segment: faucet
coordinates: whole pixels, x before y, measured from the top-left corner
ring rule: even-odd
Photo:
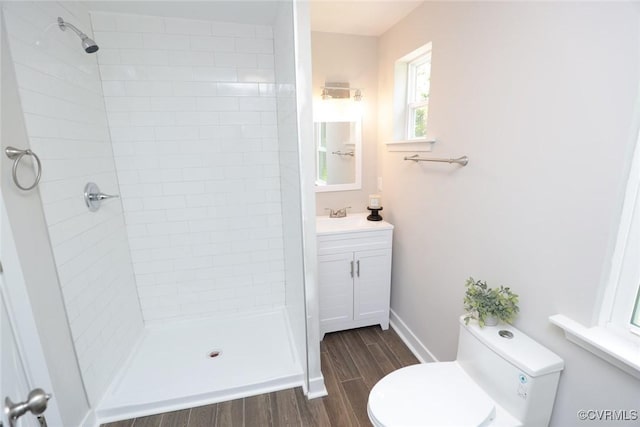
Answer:
[[[330,211],[329,216],[331,218],[342,218],[347,216],[347,209],[349,209],[352,207],[346,207],[339,209],[335,210],[327,208],[324,209]]]

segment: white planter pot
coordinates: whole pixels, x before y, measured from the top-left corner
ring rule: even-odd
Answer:
[[[485,319],[484,324],[485,322],[485,326],[495,326],[498,324],[498,320],[496,317],[490,316],[486,316]]]

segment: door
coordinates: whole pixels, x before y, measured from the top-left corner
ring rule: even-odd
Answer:
[[[38,377],[41,381],[43,366],[32,366],[38,359],[43,360],[42,352],[37,353],[40,349],[36,331],[32,331],[25,342],[20,340],[21,332],[26,333],[33,325],[33,319],[22,276],[13,238],[3,204],[3,199],[0,191],[0,251],[0,262],[4,271],[0,271],[0,404],[2,408],[0,416],[1,426],[6,427],[11,426],[5,410],[6,403],[4,399],[8,398],[14,403],[19,403],[27,401],[30,393],[34,388],[30,368],[40,372]],[[17,427],[38,427],[42,425],[32,413],[27,410],[25,414],[17,419],[14,424]],[[59,413],[56,406],[53,416],[49,421],[51,426],[61,425]],[[31,403],[36,407],[46,406],[46,400],[33,399]],[[50,388],[50,382],[40,386]],[[24,351],[29,348],[29,355]]]
[[[359,251],[355,253],[356,273],[354,288],[354,320],[362,320],[382,315],[386,315],[389,309],[390,287],[391,257],[391,249]]]
[[[8,397],[14,402],[22,402],[26,399],[31,389],[18,347],[3,293],[4,292],[0,292],[0,343],[2,350],[0,353],[0,391],[1,403],[4,409],[5,402],[5,398]],[[17,420],[16,426],[25,427],[38,427],[39,424],[36,418],[30,414],[26,414]],[[10,425],[4,410],[2,412],[2,425],[6,427]],[[3,282],[0,273],[0,286],[5,287]]]
[[[319,255],[318,260],[319,299],[321,331],[324,325],[340,322],[347,322],[353,320],[353,291],[354,261],[352,252],[342,253],[324,255]]]

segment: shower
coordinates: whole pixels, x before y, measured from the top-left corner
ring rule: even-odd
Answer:
[[[143,10],[133,9],[134,2],[2,2],[3,57],[16,77],[7,85],[22,102],[12,102],[8,89],[2,91],[3,102],[15,109],[16,117],[25,117],[25,142],[39,155],[48,174],[37,191],[11,205],[15,220],[32,220],[23,213],[42,212],[38,219],[43,232],[55,226],[49,257],[51,269],[60,276],[59,285],[46,288],[59,295],[60,330],[68,335],[67,352],[76,371],[78,396],[58,392],[57,400],[68,399],[72,406],[82,398],[99,423],[163,412],[165,407],[188,408],[302,385],[310,396],[322,395],[324,387],[319,364],[319,338],[307,338],[304,256],[303,223],[302,195],[297,124],[294,49],[294,1],[260,2],[268,13],[255,23],[245,7],[233,8],[230,2],[169,2],[179,11],[187,3],[194,8],[192,16],[170,16],[163,1],[147,1]],[[96,211],[88,210],[81,196],[87,180],[122,198]],[[72,28],[88,54],[99,50],[92,37],[100,41],[100,57],[78,53],[76,41],[43,35],[57,25],[63,31]],[[20,198],[19,190],[5,179],[6,189]],[[71,416],[60,425],[85,425]],[[57,157],[56,146],[66,150],[64,157]],[[208,9],[209,3],[220,7],[220,14]]]
[[[62,17],[58,17],[57,20],[59,28],[65,32],[67,27],[73,30],[81,39],[81,43],[84,50],[88,53],[94,53],[98,51],[99,47],[95,42],[95,41],[90,38],[84,33],[78,29],[73,25],[64,21]]]

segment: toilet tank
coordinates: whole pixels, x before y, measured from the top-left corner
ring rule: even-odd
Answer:
[[[502,325],[480,328],[476,321],[471,320],[467,326],[461,316],[458,345],[457,360],[463,369],[504,409],[528,427],[540,427],[548,425],[555,399],[560,373],[564,366],[564,360],[511,325]]]

